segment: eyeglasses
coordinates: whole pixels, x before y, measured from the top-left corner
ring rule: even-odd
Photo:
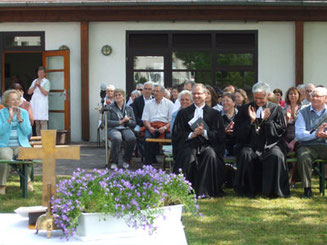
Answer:
[[[324,95],[320,95],[314,94],[310,96],[313,98],[318,98],[326,96]]]
[[[143,89],[136,89],[139,91],[143,91]]]

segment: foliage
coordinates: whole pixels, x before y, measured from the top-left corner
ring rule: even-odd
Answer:
[[[154,220],[162,211],[154,208],[176,204],[184,204],[185,210],[194,214],[198,212],[197,201],[190,184],[182,175],[168,174],[161,170],[157,170],[150,166],[146,166],[135,171],[123,170],[122,169],[111,172],[108,170],[94,170],[93,173],[87,173],[83,170],[78,169],[73,174],[71,178],[60,182],[57,189],[57,198],[52,198],[53,212],[56,218],[55,222],[58,227],[63,229],[65,236],[68,238],[73,235],[78,224],[78,218],[82,212],[95,212],[109,214],[118,218],[126,217],[128,225],[136,228],[140,228],[154,230],[153,224]]]

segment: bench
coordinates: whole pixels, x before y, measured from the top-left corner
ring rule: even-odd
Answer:
[[[42,162],[39,160],[22,160],[16,159],[18,160],[0,160],[0,164],[9,164],[12,168],[15,172],[16,171],[20,178],[20,186],[22,189],[22,194],[23,198],[27,198],[28,194],[27,188],[28,180],[28,168],[30,165],[31,169],[31,175],[30,173],[31,182],[34,178],[34,172],[33,165]],[[32,147],[36,147],[42,145],[41,136],[34,136],[30,138],[30,144]]]
[[[170,172],[172,172],[173,165],[174,159],[173,160],[172,145],[172,139],[150,138],[146,138],[145,140],[146,142],[157,143],[163,145],[163,155],[164,153],[162,164],[162,168],[163,170],[167,170]],[[165,166],[168,165],[168,167]],[[165,144],[167,145],[164,145]]]

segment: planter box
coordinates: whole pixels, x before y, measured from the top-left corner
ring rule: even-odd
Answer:
[[[135,229],[127,225],[124,219],[118,219],[110,215],[106,215],[98,213],[83,213],[79,218],[79,224],[76,231],[77,237],[82,240],[86,241],[108,239],[129,238],[133,238],[133,245],[137,241],[136,237],[142,238],[142,242],[146,242],[147,237],[158,236],[158,235],[163,236],[168,235],[170,238],[172,234],[179,232],[179,236],[181,241],[177,244],[187,244],[186,241],[182,223],[181,220],[182,209],[183,205],[173,205],[175,206],[164,207],[163,214],[158,217],[154,222],[154,226],[158,227],[156,231],[151,235],[149,234],[149,230],[144,230],[141,228]],[[178,240],[178,236],[175,236],[175,241]]]

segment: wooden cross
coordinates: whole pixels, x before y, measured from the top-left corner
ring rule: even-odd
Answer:
[[[49,195],[55,195],[56,191],[56,159],[69,159],[80,160],[80,146],[56,146],[56,130],[41,130],[42,143],[42,147],[32,147],[34,148],[20,147],[18,155],[18,159],[28,159],[33,160],[35,159],[42,160],[43,168],[43,175],[42,202],[42,206],[47,206],[50,199]],[[47,189],[49,184],[51,185],[51,190],[49,194]]]

